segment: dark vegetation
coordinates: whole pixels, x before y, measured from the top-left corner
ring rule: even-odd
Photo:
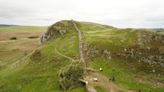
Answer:
[[[30,36],[27,38],[31,39],[35,39],[40,37],[38,36]]]
[[[11,37],[10,40],[17,40],[17,37]]]
[[[82,79],[83,79],[84,74],[84,70],[82,64],[80,63],[73,63],[69,65],[59,71],[59,80],[61,88],[65,90],[66,92],[66,90],[70,90],[70,89],[78,87],[83,85],[83,83],[79,80]]]

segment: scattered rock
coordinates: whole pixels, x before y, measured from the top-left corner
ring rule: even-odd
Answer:
[[[103,71],[103,69],[101,68],[98,69],[101,71]]]
[[[97,78],[93,78],[93,81],[96,82],[99,80]]]

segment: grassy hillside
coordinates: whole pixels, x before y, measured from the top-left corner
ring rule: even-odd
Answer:
[[[16,62],[23,60],[26,56],[39,46],[39,39],[40,35],[44,33],[47,30],[43,30],[44,29],[42,28],[46,29],[46,27],[30,27],[14,26],[1,26],[0,29],[5,29],[6,30],[0,31],[0,70],[2,73],[6,69],[12,65],[16,65]],[[28,31],[28,29],[33,29],[30,31]],[[14,37],[15,39],[10,39]],[[31,37],[36,37],[34,38],[29,38]],[[14,28],[13,30],[11,29]],[[22,30],[19,29],[21,28]],[[41,30],[39,29],[43,29]],[[8,31],[9,30],[11,31]],[[38,31],[39,30],[41,31]]]
[[[99,73],[104,75],[108,78],[116,77],[114,83],[120,87],[126,89],[130,89],[135,91],[148,92],[164,92],[164,80],[163,67],[158,64],[154,64],[150,65],[143,60],[137,59],[139,58],[132,55],[140,56],[137,54],[140,53],[143,55],[139,57],[153,56],[154,54],[152,50],[147,50],[147,47],[160,49],[160,51],[155,53],[157,56],[164,51],[163,43],[158,43],[163,39],[161,35],[156,35],[155,33],[146,30],[136,29],[120,29],[113,27],[94,23],[84,22],[76,22],[79,28],[83,33],[84,38],[85,54],[85,58],[88,67],[94,68],[95,70],[99,70],[100,67],[104,70]],[[69,31],[63,35],[59,35],[56,39],[52,39],[41,45],[37,49],[33,48],[34,51],[25,55],[23,59],[15,57],[16,61],[10,62],[11,56],[6,58],[7,62],[6,66],[3,66],[5,59],[0,61],[1,66],[0,69],[0,91],[3,92],[64,92],[60,87],[58,73],[62,69],[73,62],[64,57],[59,54],[59,52],[76,60],[78,60],[78,39],[76,31]],[[71,29],[73,30],[75,28],[71,28],[70,21],[61,21],[57,23],[59,24],[55,24],[56,27],[68,30]],[[68,91],[69,92],[86,92],[85,86],[80,86]],[[149,35],[148,34],[154,35],[155,34],[155,38],[159,38],[156,40],[147,40],[141,35],[145,32],[148,39]],[[97,92],[110,92],[101,86],[96,86]],[[129,54],[132,49],[137,53]],[[140,48],[141,49],[146,51],[141,53]],[[0,55],[3,56],[4,54],[0,52]],[[31,47],[32,45],[28,46]],[[140,62],[137,61],[140,60]],[[145,66],[142,65],[145,64]]]

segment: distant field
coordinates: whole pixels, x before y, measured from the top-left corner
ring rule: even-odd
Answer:
[[[40,44],[39,41],[40,36],[46,31],[47,27],[29,26],[0,26],[0,70],[5,67],[6,67],[27,55],[29,52],[30,54],[32,50],[36,49],[39,45]],[[16,39],[11,39],[14,38]]]
[[[46,30],[48,28],[45,26],[0,26],[0,32],[3,32],[1,31],[6,32],[29,32],[29,31],[33,32],[37,32],[38,30],[38,32],[42,32]]]
[[[35,26],[0,26],[0,41],[7,40],[12,39],[10,38],[16,37],[18,39],[26,38],[31,37],[38,37],[42,34],[47,30],[47,27]]]

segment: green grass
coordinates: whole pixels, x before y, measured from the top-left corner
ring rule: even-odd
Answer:
[[[141,82],[138,81],[140,80],[135,79],[134,76],[143,76],[143,75],[135,74],[135,71],[133,71],[127,67],[126,66],[123,62],[124,61],[118,60],[109,60],[102,58],[95,58],[90,64],[91,67],[93,67],[98,70],[101,67],[103,69],[102,74],[103,74],[110,78],[110,77],[115,76],[116,81],[114,82],[119,85],[123,88],[136,90],[136,91],[140,89],[141,90],[144,92],[149,92],[151,89],[151,92],[160,92],[164,91],[164,88],[162,87],[155,87],[155,84],[154,86],[152,82],[151,84],[146,82],[146,80],[145,80]],[[146,77],[151,76],[149,75],[144,75]],[[141,83],[144,82],[146,83]]]
[[[70,32],[72,33],[67,33],[55,39],[53,39],[41,45],[37,50],[39,54],[34,55],[34,53],[28,57],[26,61],[22,61],[18,63],[15,67],[9,69],[1,68],[0,71],[0,92],[64,92],[59,86],[58,75],[59,70],[66,66],[70,64],[70,60],[67,59],[57,53],[56,49],[61,53],[77,60],[78,60],[78,41],[76,32]],[[136,91],[140,89],[144,92],[163,92],[164,88],[155,86],[152,82],[149,82],[149,79],[156,79],[153,75],[144,73],[142,74],[136,72],[136,70],[128,66],[127,62],[123,60],[119,59],[107,59],[101,55],[103,53],[99,53],[99,56],[93,58],[89,57],[88,61],[88,65],[98,70],[100,67],[103,68],[102,74],[106,75],[109,78],[114,75],[116,79],[115,83],[119,86],[126,89],[132,89]],[[108,50],[111,52],[117,52],[121,50],[126,47],[131,46],[135,43],[136,35],[139,31],[132,29],[118,29],[110,26],[93,23],[85,22],[77,22],[78,26],[82,31],[84,35],[84,44],[93,47],[97,48],[100,50]],[[7,31],[7,32],[14,31],[14,32],[25,31],[25,32],[42,31],[46,30],[46,27],[37,27],[15,26],[9,27],[0,27],[0,31],[4,32]],[[9,62],[5,64],[12,67],[13,59],[21,59],[17,57],[22,56],[22,52],[21,55],[17,54],[16,56],[3,58],[2,60],[7,62]],[[69,92],[86,92],[86,89],[83,87],[79,87],[68,91]],[[107,90],[100,87],[96,87],[97,92],[108,92]],[[71,28],[71,25],[66,20],[59,25],[66,27],[65,24],[68,24]],[[140,77],[138,80],[135,76],[144,77],[145,79],[144,81],[140,81]],[[5,54],[0,52],[0,56],[6,57],[8,53]],[[35,58],[31,60],[29,59],[33,56],[36,56],[40,58]],[[13,54],[17,51],[11,50],[10,54]],[[0,50],[5,50],[5,44]],[[18,44],[21,46],[22,41],[20,44],[18,39]],[[11,48],[13,46],[10,46],[7,48]],[[164,78],[162,75],[160,79]],[[87,50],[91,50],[88,47]],[[27,45],[28,43],[24,40]],[[73,29],[69,28],[67,29]],[[29,43],[30,45],[30,40]]]
[[[99,87],[96,87],[97,92],[109,92],[109,90]]]
[[[107,30],[100,30],[96,32],[90,31],[85,32],[85,43],[86,43],[97,48],[110,50],[112,52],[118,51],[129,46],[133,45],[136,39],[136,35],[137,31],[127,30],[121,30],[113,29],[109,29]]]
[[[0,26],[0,32],[30,32],[28,31],[34,32],[38,31],[38,32],[47,30],[47,27],[45,26]]]
[[[78,53],[77,44],[77,38],[76,33],[71,33],[73,34],[66,34],[66,36],[60,37],[54,40],[52,40],[46,43],[42,46],[41,46],[39,50],[41,53],[40,59],[38,60],[28,61],[27,65],[24,66],[24,68],[16,72],[15,72],[9,76],[6,76],[1,78],[2,75],[0,75],[0,79],[2,81],[0,84],[1,87],[0,88],[1,92],[63,92],[63,90],[59,88],[58,75],[59,70],[70,63],[71,62],[67,59],[57,54],[55,48],[66,55],[70,56],[72,57]],[[84,90],[83,88],[79,88],[72,91],[69,92],[84,92]],[[21,67],[21,64],[19,67],[19,64],[16,68],[17,71],[17,68]],[[3,76],[5,74],[3,71]],[[66,42],[64,45],[63,42]],[[2,71],[0,71],[0,74],[1,74]],[[7,70],[6,73],[8,73]]]

